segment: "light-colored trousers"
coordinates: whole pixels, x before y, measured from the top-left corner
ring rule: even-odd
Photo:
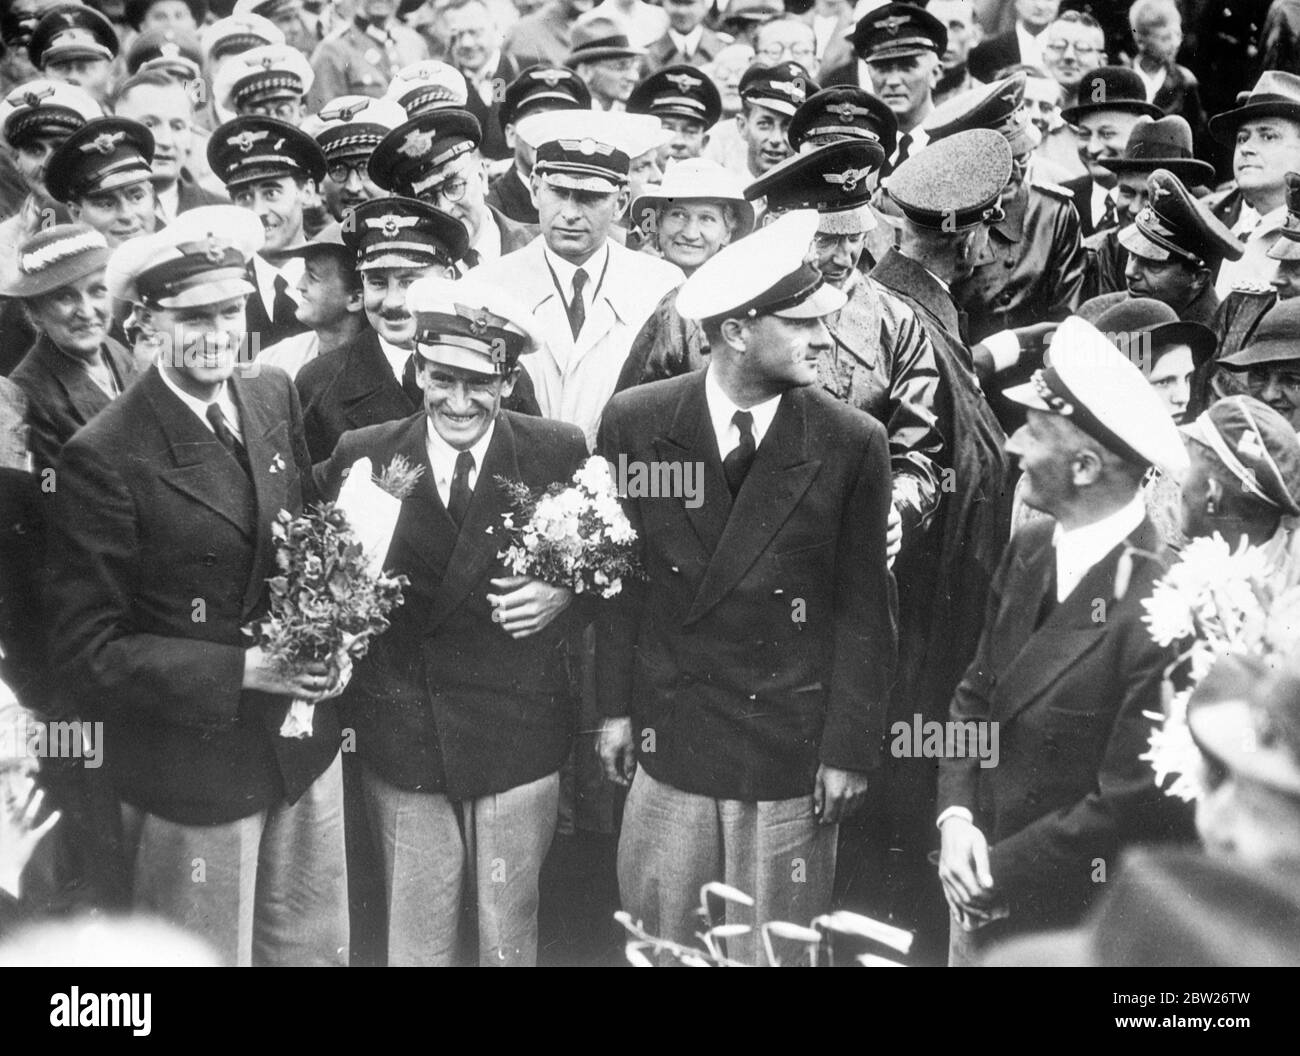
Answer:
[[[282,803],[237,822],[207,826],[181,825],[123,803],[122,807],[126,852],[132,865],[134,906],[172,922],[209,942],[224,965],[343,966],[348,963],[349,929],[343,817],[341,755],[335,759],[294,804]]]
[[[705,929],[698,912],[701,885],[720,880],[755,898],[753,909],[728,904],[725,923],[757,926],[777,919],[807,926],[814,917],[830,910],[834,877],[838,826],[819,824],[814,814],[812,795],[783,800],[755,802],[723,800],[685,792],[655,779],[639,766],[627,798],[618,850],[618,876],[622,907],[652,935],[686,945],[699,946],[695,934]],[[762,963],[761,938],[756,930],[747,936],[727,941],[728,956],[749,964]]]
[[[473,891],[477,907],[479,963],[485,966],[533,966],[537,958],[538,878],[557,826],[560,781],[558,772],[503,792],[458,802],[441,794],[400,790],[367,768],[363,770],[365,796],[373,828],[381,843],[388,912],[388,957],[391,966],[446,966],[455,963],[463,890]]]

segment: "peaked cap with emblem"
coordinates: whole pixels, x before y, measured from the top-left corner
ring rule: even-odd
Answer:
[[[1280,412],[1248,395],[1232,395],[1219,400],[1182,430],[1185,435],[1211,449],[1249,493],[1287,516],[1300,516],[1300,440],[1294,428]]]
[[[352,249],[358,269],[426,267],[439,264],[448,267],[463,258],[469,246],[468,231],[459,219],[425,202],[410,198],[394,196],[369,200],[356,207],[345,218],[341,229],[344,242]]]
[[[818,232],[824,234],[856,234],[874,230],[877,222],[868,207],[877,184],[885,153],[879,144],[860,138],[829,143],[792,156],[779,163],[745,189],[746,198],[753,200],[765,197],[768,211],[774,213],[816,208],[820,215]]]
[[[241,52],[222,65],[216,76],[213,88],[216,104],[227,111],[237,113],[249,106],[277,99],[300,99],[308,94],[314,82],[314,72],[301,52],[288,44],[259,46]]]
[[[947,30],[943,23],[921,7],[905,3],[887,3],[869,12],[858,21],[849,38],[858,56],[868,62],[885,60],[928,53],[941,56],[947,48]]]
[[[898,206],[908,220],[921,227],[937,230],[959,231],[983,222],[995,222],[1002,217],[1000,199],[1012,172],[1012,152],[1005,137],[989,129],[974,129],[955,133],[936,143],[931,143],[910,157],[891,174],[888,187],[889,196]]]
[[[207,159],[214,174],[228,187],[263,179],[292,175],[310,178],[318,182],[324,178],[326,163],[322,149],[310,134],[290,124],[273,118],[256,115],[248,115],[235,118],[219,126],[212,134],[207,147]]]
[[[1285,224],[1277,239],[1267,252],[1269,258],[1281,260],[1300,260],[1300,173],[1292,172],[1286,174],[1286,201],[1288,213]]]
[[[385,97],[399,104],[408,116],[412,118],[424,113],[447,108],[464,109],[468,98],[468,89],[464,76],[454,67],[437,59],[426,59],[404,66],[394,74],[385,92]]]
[[[796,62],[782,62],[772,66],[757,64],[751,65],[744,73],[736,89],[743,102],[754,104],[787,116],[792,116],[808,97],[818,91],[819,87],[805,68]]]
[[[1024,406],[1064,417],[1116,455],[1135,465],[1154,465],[1180,481],[1188,467],[1188,457],[1179,432],[1167,409],[1140,369],[1095,327],[1077,316],[1065,319],[1053,335],[1044,367],[1035,372],[1031,381],[1005,390],[1005,397]]]
[[[529,115],[518,127],[518,134],[537,149],[533,173],[556,186],[602,193],[620,189],[626,184],[631,160],[662,145],[668,137],[658,119],[649,115],[610,111],[587,111],[565,110]]]
[[[316,115],[307,119],[302,126],[302,130],[313,136],[325,155],[327,164],[340,160],[369,156],[388,133],[406,120],[406,112],[394,100],[358,95],[349,95],[336,98],[325,104]]]
[[[499,111],[499,116],[502,127],[516,123],[529,115],[546,111],[574,109],[589,110],[592,104],[590,92],[585,82],[572,70],[565,67],[546,64],[538,64],[526,68],[506,87]]]
[[[79,199],[87,194],[106,191],[147,180],[152,174],[151,169],[155,146],[152,134],[143,124],[124,118],[112,116],[93,119],[72,133],[51,155],[46,170],[46,187],[52,198],[65,203]]]
[[[372,153],[368,165],[369,178],[378,186],[391,193],[416,198],[431,198],[430,192],[443,181],[440,171],[447,163],[477,149],[481,141],[481,127],[476,117],[466,110],[446,109],[428,112],[406,121],[388,132]]]
[[[1117,236],[1120,245],[1136,256],[1161,262],[1176,258],[1190,263],[1214,266],[1223,259],[1236,260],[1242,258],[1244,247],[1202,201],[1193,196],[1177,177],[1167,170],[1157,169],[1147,179],[1148,203],[1138,214],[1133,223],[1121,229]]]
[[[129,240],[115,249],[107,262],[106,281],[110,295],[119,300],[166,308],[182,308],[212,304],[255,292],[247,277],[247,265],[264,244],[265,236],[261,221],[253,211],[230,205],[209,205],[189,210],[158,232]]]
[[[111,22],[97,10],[80,3],[66,3],[50,8],[41,14],[28,43],[28,56],[36,69],[44,69],[47,63],[79,59],[95,59],[112,60],[119,52],[119,40]]]
[[[194,80],[202,76],[202,49],[197,35],[192,32],[168,27],[151,29],[140,34],[132,41],[127,51],[126,64],[128,74],[132,75],[143,70],[160,70],[183,80]]]
[[[284,33],[270,20],[255,14],[240,14],[224,18],[203,27],[200,33],[200,41],[205,59],[212,63],[260,46],[285,44]]]
[[[897,136],[897,119],[892,110],[876,95],[855,86],[837,85],[825,88],[808,97],[792,117],[788,131],[788,140],[793,150],[798,151],[836,139],[860,138],[878,143],[887,157],[894,152]]]
[[[626,111],[630,113],[652,114],[658,117],[682,117],[700,122],[706,130],[716,124],[722,113],[722,102],[718,88],[709,76],[696,67],[684,64],[664,67],[644,79],[636,86],[626,102]]]
[[[1134,113],[1156,118],[1163,116],[1163,111],[1147,100],[1145,85],[1138,73],[1129,67],[1119,66],[1102,66],[1085,74],[1078,88],[1075,105],[1062,110],[1062,118],[1073,124],[1085,115],[1109,110]]]
[[[414,352],[426,361],[486,375],[504,375],[514,370],[520,356],[535,351],[543,342],[542,331],[532,312],[497,284],[480,281],[473,274],[454,282],[432,276],[419,279],[408,288],[406,304],[415,319]]]
[[[1023,71],[1002,80],[971,89],[947,100],[931,112],[921,126],[928,133],[930,142],[937,142],[957,132],[980,128],[996,131],[1006,138],[1015,156],[1023,155],[1033,150],[1039,139],[1030,122],[1023,104],[1027,76]]]
[[[16,147],[38,136],[67,136],[90,120],[104,116],[100,104],[82,88],[64,82],[40,79],[12,88],[0,102],[0,138],[9,146]]]

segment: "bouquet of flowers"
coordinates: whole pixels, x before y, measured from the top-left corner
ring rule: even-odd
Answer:
[[[1188,643],[1166,673],[1166,714],[1145,713],[1155,724],[1144,759],[1152,764],[1158,785],[1171,775],[1176,777],[1165,793],[1189,801],[1199,798],[1199,755],[1186,721],[1187,704],[1192,692],[1220,656],[1229,654],[1263,659],[1292,654],[1300,647],[1300,585],[1287,588],[1263,547],[1250,547],[1244,540],[1234,552],[1218,534],[1193,540],[1183,552],[1183,558],[1156,583],[1152,596],[1143,601],[1148,632],[1157,644]],[[1186,664],[1189,684],[1174,692],[1170,675]]]
[[[386,576],[381,570],[403,500],[424,470],[396,456],[381,476],[372,478],[369,458],[353,464],[336,503],[321,503],[295,517],[282,509],[272,527],[279,574],[269,579],[270,607],[268,615],[245,629],[286,673],[313,662],[327,662],[335,669],[340,690],[350,676],[352,659],[365,655],[371,639],[389,627],[388,614],[403,601],[401,588],[409,583],[406,576]],[[315,705],[295,698],[279,732],[283,737],[310,737]]]
[[[571,484],[554,484],[538,495],[522,483],[498,477],[498,482],[510,496],[513,512],[502,517],[508,546],[498,555],[514,574],[532,576],[552,585],[609,598],[621,592],[624,577],[641,575],[635,548],[637,536],[621,506],[609,464],[603,457],[591,456],[578,469]]]

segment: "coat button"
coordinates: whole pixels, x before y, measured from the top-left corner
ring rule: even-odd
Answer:
[[[1010,304],[1013,296],[1010,291],[1004,291],[999,300],[1000,303],[1005,306]]]
[[[670,566],[671,570],[674,574],[679,574],[680,570],[679,566],[674,565]]]
[[[756,701],[757,699],[757,694],[750,694],[747,698],[751,701]]]
[[[202,561],[203,565],[207,567],[213,567],[217,562],[217,557],[215,553],[208,553],[203,556]]]
[[[784,590],[781,588],[777,588],[773,590],[773,596],[780,596],[784,594]]]

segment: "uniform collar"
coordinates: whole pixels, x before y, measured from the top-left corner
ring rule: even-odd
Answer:
[[[730,399],[718,383],[711,365],[705,371],[705,393],[711,422],[723,457],[729,448],[726,442],[729,432],[736,432],[732,417],[738,412],[744,410],[753,416],[752,430],[756,447],[760,445],[776,414],[781,400],[781,393],[749,408],[741,408]]]

